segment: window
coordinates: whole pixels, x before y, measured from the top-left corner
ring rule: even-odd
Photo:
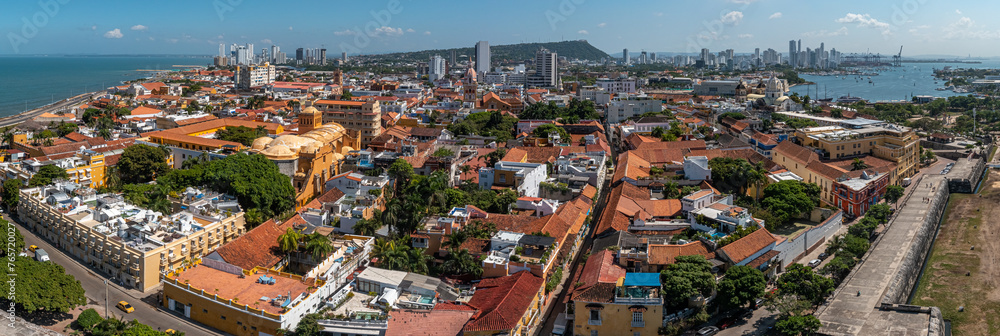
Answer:
[[[590,310],[590,320],[599,321],[600,319],[600,311],[598,310]]]
[[[641,312],[633,312],[633,315],[632,322],[643,322],[643,313]]]
[[[219,317],[223,320],[226,320],[226,317],[225,316],[221,316]]]
[[[596,330],[591,330],[591,336],[598,336],[598,331]]]
[[[203,313],[207,313],[207,309],[203,309]]]

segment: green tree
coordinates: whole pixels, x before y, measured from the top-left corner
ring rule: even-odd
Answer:
[[[223,159],[211,161],[205,165],[204,174],[201,179],[203,183],[213,190],[229,194],[235,196],[244,209],[258,208],[266,219],[293,209],[294,203],[295,191],[288,176],[281,173],[276,164],[260,154],[232,154]]]
[[[4,247],[5,248],[0,248],[0,257],[10,257],[7,253],[8,251],[12,251],[16,253],[18,251],[22,251],[26,245],[24,241],[23,236],[20,231],[20,229],[13,229],[13,242],[8,239],[4,239],[7,241]],[[0,219],[0,227],[8,228],[8,230],[13,227],[9,225],[9,222],[1,218]],[[7,244],[13,244],[11,245],[6,245]]]
[[[75,322],[81,328],[86,331],[88,331],[94,326],[101,322],[104,319],[94,309],[90,308],[85,310],[80,314]]]
[[[300,233],[296,231],[292,228],[287,228],[285,233],[279,236],[278,239],[279,250],[286,253],[294,251],[298,249],[299,245],[299,240],[303,237]]]
[[[287,336],[318,336],[323,335],[322,329],[318,323],[318,320],[323,318],[322,314],[316,313],[304,315],[297,325],[294,331],[281,330],[277,333]]]
[[[268,132],[263,127],[253,128],[242,126],[238,126],[234,127],[227,127],[216,132],[215,134],[215,138],[220,140],[236,142],[243,144],[245,146],[249,146],[258,138],[267,136]]]
[[[564,129],[554,124],[545,124],[535,128],[533,131],[533,135],[537,137],[548,137],[550,134],[555,133],[560,137],[562,143],[567,143],[572,142],[569,133]]]
[[[9,179],[3,182],[3,191],[2,196],[4,204],[8,209],[8,210],[12,210],[16,208],[19,202],[19,190],[23,185],[21,181],[16,179]]]
[[[795,263],[791,266],[778,278],[777,287],[781,294],[794,295],[809,301],[813,304],[820,304],[835,288],[834,282],[830,279],[818,274],[810,267]]]
[[[355,234],[366,236],[374,236],[376,233],[382,226],[380,222],[376,220],[360,219],[354,224],[353,229]]]
[[[305,248],[307,252],[311,254],[313,261],[319,262],[326,258],[334,249],[328,237],[318,233],[314,233],[306,236],[306,244]]]
[[[662,127],[658,126],[656,128],[655,126],[651,133],[651,136],[655,138],[660,138],[664,135],[665,131]]]
[[[486,159],[487,167],[491,168],[505,156],[508,151],[504,148],[499,148],[494,151],[483,155],[482,158]]]
[[[847,254],[856,258],[860,258],[866,253],[870,246],[870,241],[866,238],[848,235],[844,237],[844,241],[843,245],[842,252]]]
[[[472,275],[478,277],[482,275],[483,269],[480,261],[471,255],[467,249],[450,249],[442,266],[442,273],[448,275]]]
[[[53,180],[62,179],[68,179],[69,176],[64,168],[49,164],[41,167],[37,173],[30,178],[29,183],[29,187],[44,186],[52,184]]]
[[[718,293],[717,300],[723,309],[727,310],[743,306],[756,299],[761,297],[764,293],[766,282],[765,278],[762,272],[755,268],[744,266],[733,266],[727,270],[724,277],[718,284]]]
[[[858,158],[854,158],[851,165],[852,165],[852,171],[861,170],[863,170],[869,168],[870,166],[866,163]]]
[[[838,255],[828,262],[820,271],[821,273],[829,275],[837,279],[842,279],[848,275],[851,270],[856,264],[857,260],[851,256],[838,254]]]
[[[77,124],[65,122],[61,122],[56,128],[57,134],[61,137],[76,131],[77,130],[79,126]]]
[[[246,223],[250,228],[254,228],[258,226],[264,222],[264,216],[260,209],[256,208],[251,208],[245,212],[244,217]]]
[[[400,193],[409,183],[414,173],[413,168],[406,160],[400,158],[393,162],[393,163],[389,168],[387,172],[389,177],[393,178],[394,182],[395,195],[401,195]]]
[[[444,148],[443,147],[438,149],[431,155],[434,157],[450,157],[455,156],[455,152],[452,149]]]
[[[688,256],[679,256],[675,258],[675,263],[668,265],[666,269],[661,272],[661,281],[667,305],[673,307],[680,307],[684,305],[690,297],[700,294],[704,296],[709,296],[716,287],[715,277],[711,272],[712,265],[702,255],[690,255]]]
[[[41,311],[66,313],[75,308],[86,304],[86,297],[79,281],[72,276],[67,274],[62,266],[52,262],[39,262],[30,258],[18,256],[14,258],[14,262],[8,264],[9,267],[0,267],[0,276],[4,279],[17,279],[17,285],[14,289],[15,293],[13,302],[21,307],[20,311],[29,312]]]
[[[888,205],[884,204],[877,204],[871,206],[865,214],[865,217],[871,217],[875,219],[880,223],[885,223],[888,218],[890,213],[890,209]]]
[[[158,176],[163,174],[170,170],[170,168],[165,159],[170,154],[164,149],[143,144],[138,144],[127,147],[122,154],[117,165],[123,183],[129,184],[150,182]]]
[[[754,170],[752,165],[744,159],[737,159],[725,157],[718,157],[709,160],[709,164],[712,174],[712,179],[713,185],[721,191],[727,193],[743,195],[750,183],[748,176]]]
[[[891,204],[895,204],[899,199],[901,199],[904,194],[904,188],[900,186],[896,185],[890,185],[886,187],[885,197],[886,201]]]
[[[815,183],[805,183],[800,181],[790,180],[771,184],[764,188],[764,197],[761,204],[764,208],[771,212],[772,216],[777,219],[782,223],[786,223],[791,220],[806,212],[812,211],[812,209],[819,205],[819,197],[820,189]]]
[[[783,335],[793,336],[802,335],[811,335],[817,331],[822,325],[819,319],[811,315],[805,316],[788,316],[780,320],[776,324],[776,329]]]

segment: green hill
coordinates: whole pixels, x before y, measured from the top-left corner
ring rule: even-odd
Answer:
[[[608,54],[593,46],[585,40],[568,41],[545,43],[524,43],[520,44],[491,46],[491,62],[516,62],[534,58],[536,50],[543,48],[556,52],[559,56],[571,59],[596,60],[610,57]],[[455,50],[458,55],[474,56],[474,47],[443,49],[373,55],[365,55],[361,57],[373,60],[390,61],[425,61],[434,55],[440,55],[446,59],[450,58],[451,51]]]

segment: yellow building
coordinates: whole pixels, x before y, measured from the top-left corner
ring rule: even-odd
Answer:
[[[660,288],[659,273],[626,273],[625,269],[614,262],[614,252],[603,250],[590,257],[574,283],[578,284],[570,295],[572,301],[566,309],[572,309],[569,313],[574,316],[571,327],[574,335],[656,335],[663,319],[663,300],[659,295]]]
[[[160,276],[200,258],[245,233],[243,211],[222,211],[218,208],[204,207],[200,209],[189,208],[199,213],[183,212],[163,218],[151,211],[126,204],[120,196],[112,194],[98,195],[91,189],[68,190],[57,184],[46,187],[21,189],[17,213],[20,220],[34,232],[61,246],[62,250],[95,267],[106,275],[121,280],[126,286],[143,291],[151,290],[160,284]],[[100,208],[89,204],[101,204]]]
[[[19,163],[13,163],[5,168],[7,175],[5,178],[15,178],[26,182],[45,165],[55,165],[63,169],[67,172],[69,181],[84,186],[97,189],[104,186],[106,182],[106,166],[104,153],[99,153],[92,151],[83,151],[64,158],[52,159],[46,156],[25,160]]]
[[[544,281],[527,271],[522,271],[512,275],[496,278],[485,279],[476,285],[475,293],[468,304],[480,311],[464,326],[462,334],[468,336],[518,335],[530,335],[533,327],[537,325],[542,317],[541,307],[544,306]]]
[[[368,146],[374,138],[378,137],[382,132],[382,128],[381,119],[382,115],[380,102],[376,100],[364,101],[326,100],[318,100],[313,103],[313,107],[322,112],[322,123],[336,123],[345,128],[350,136],[360,140],[360,146]],[[300,112],[300,128],[302,123],[303,116]],[[308,119],[309,115],[304,118]]]
[[[253,142],[250,152],[261,154],[275,162],[282,173],[292,178],[292,184],[297,189],[296,206],[301,207],[323,192],[323,186],[326,181],[340,172],[340,167],[346,155],[359,146],[359,139],[350,136],[341,124],[322,122],[323,114],[313,107],[309,107],[299,113],[300,125],[300,135],[282,135],[275,138],[263,137],[257,139]]]
[[[801,145],[819,151],[820,159],[831,160],[859,157],[867,154],[896,163],[895,177],[889,182],[898,186],[903,179],[912,176],[918,171],[919,155],[919,139],[912,128],[896,125],[876,120],[828,118],[790,112],[780,112],[787,117],[812,120],[822,126],[801,129],[794,134]]]

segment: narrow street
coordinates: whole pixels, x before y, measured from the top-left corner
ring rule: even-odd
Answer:
[[[124,288],[115,284],[105,285],[103,276],[98,275],[96,271],[84,266],[77,260],[58,249],[47,241],[40,238],[17,222],[12,220],[8,214],[4,213],[3,218],[15,224],[23,235],[26,246],[35,245],[48,252],[52,262],[63,266],[67,273],[73,276],[81,283],[88,301],[102,307],[97,311],[102,317],[106,314],[104,308],[106,288],[107,288],[108,313],[115,318],[124,317],[125,321],[134,319],[155,329],[160,330],[173,329],[191,335],[221,334],[221,332],[194,322],[162,309],[158,304],[157,299],[160,292],[159,288],[144,293],[136,290]],[[126,314],[114,306],[120,301],[128,301],[135,309],[134,313]],[[59,322],[46,319],[27,319],[32,322],[44,326],[51,326]]]

